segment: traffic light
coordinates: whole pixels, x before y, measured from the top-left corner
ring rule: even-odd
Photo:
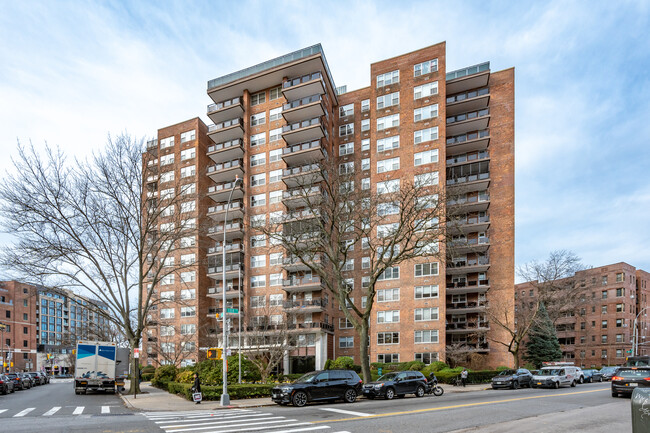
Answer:
[[[222,358],[222,349],[220,348],[209,348],[207,351],[207,359],[221,360]]]

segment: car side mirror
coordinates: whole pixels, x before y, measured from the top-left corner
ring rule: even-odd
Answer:
[[[396,377],[395,382],[399,382],[403,379],[400,378],[397,378]]]

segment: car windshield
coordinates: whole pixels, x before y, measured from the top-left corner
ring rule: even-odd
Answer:
[[[615,371],[617,367],[604,367],[599,371],[602,373],[608,373],[613,372]]]
[[[621,377],[633,379],[650,377],[650,370],[640,370],[622,369],[618,371],[617,376],[621,376]]]
[[[558,369],[541,369],[539,373],[540,376],[555,376],[560,374],[560,370]]]
[[[516,373],[515,372],[514,370],[503,370],[497,375],[500,376],[510,376]]]
[[[308,383],[313,382],[314,379],[318,373],[314,372],[310,373],[308,373],[304,375],[296,380],[296,383]]]
[[[396,378],[398,374],[399,373],[387,373],[380,377],[377,381],[378,382],[390,381],[394,381]]]

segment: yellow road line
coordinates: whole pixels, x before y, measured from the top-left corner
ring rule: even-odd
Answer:
[[[451,409],[501,403],[534,399],[565,396],[590,393],[609,390],[609,388],[559,394],[551,394],[536,396],[523,397],[501,400],[488,401],[484,402],[472,403],[430,408],[407,411],[386,413],[360,417],[354,417],[341,419],[312,421],[312,423],[328,423],[359,420],[366,420],[374,418],[393,416],[403,415]]]

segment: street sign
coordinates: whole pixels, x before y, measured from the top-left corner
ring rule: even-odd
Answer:
[[[226,308],[226,313],[235,313],[235,314],[239,312],[238,308]]]
[[[134,358],[139,358],[139,354],[140,350],[139,348],[134,348]]]
[[[628,350],[625,352],[631,354],[632,352],[632,350]]]

